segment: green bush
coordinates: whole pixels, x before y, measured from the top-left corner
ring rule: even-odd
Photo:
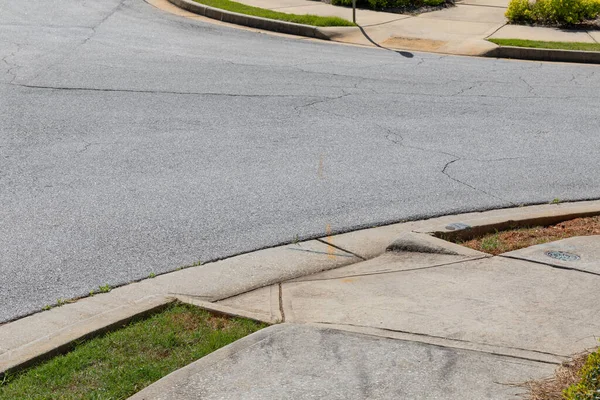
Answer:
[[[438,6],[444,4],[448,0],[356,0],[357,7],[364,8],[374,9],[376,10],[394,8],[416,8],[424,6]],[[333,5],[347,6],[348,7],[352,6],[352,0],[332,0]]]
[[[513,23],[526,23],[548,25],[577,25],[597,18],[600,13],[600,0],[539,0],[531,2],[528,0],[512,0],[510,3],[506,13],[508,20]]]
[[[571,386],[564,391],[564,396],[566,400],[600,400],[600,350],[588,355],[588,359],[580,372],[581,379],[580,382]]]

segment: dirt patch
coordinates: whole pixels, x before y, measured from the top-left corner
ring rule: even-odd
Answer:
[[[391,48],[404,49],[409,49],[427,51],[436,51],[441,47],[447,44],[449,42],[443,41],[432,40],[426,39],[406,38],[400,37],[391,37],[383,42],[382,46]]]
[[[529,381],[522,385],[528,392],[524,399],[531,400],[563,400],[566,398],[563,394],[564,390],[570,386],[579,382],[581,377],[580,371],[586,362],[589,353],[585,353],[575,356],[572,361],[566,362],[562,364],[557,368],[553,377],[545,379]]]
[[[594,216],[595,217],[579,218],[563,222],[550,226],[540,226],[528,228],[521,228],[488,234],[462,242],[456,242],[462,245],[473,249],[495,255],[539,244],[546,243],[571,237],[580,236],[600,235],[600,216]]]
[[[169,319],[174,326],[181,330],[190,332],[198,330],[203,324],[214,330],[228,330],[234,323],[233,319],[224,316],[209,314],[203,319],[199,319],[197,315],[190,313],[180,312],[182,313],[174,313],[168,316]]]
[[[213,329],[218,330],[225,330],[225,331],[229,329],[231,325],[230,319],[224,317],[213,315],[211,315],[211,317],[207,319],[206,323]]]

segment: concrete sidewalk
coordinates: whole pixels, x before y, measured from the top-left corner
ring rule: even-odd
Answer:
[[[346,43],[366,45],[377,45],[391,49],[416,50],[465,55],[481,55],[497,47],[484,39],[493,38],[522,39],[548,41],[595,43],[600,40],[600,31],[567,31],[555,28],[508,25],[504,15],[508,6],[509,0],[458,0],[455,7],[415,15],[388,13],[361,9],[357,9],[357,22],[361,29],[351,28],[319,28],[332,35],[333,40]],[[311,14],[323,16],[336,16],[352,20],[352,8],[336,6],[313,0],[236,0],[245,4],[287,13],[302,14]]]
[[[600,236],[568,239],[492,257],[422,233],[407,232],[377,258],[278,283],[214,302],[215,310],[224,307],[239,315],[251,315],[267,321],[278,320],[283,322],[228,346],[166,377],[131,398],[136,399],[307,399],[311,398],[354,399],[507,399],[524,391],[519,383],[551,375],[555,367],[571,355],[597,346],[600,321],[591,317],[600,313]]]

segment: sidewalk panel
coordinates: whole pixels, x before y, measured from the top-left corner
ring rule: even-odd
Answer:
[[[334,330],[284,324],[266,329],[229,345],[182,369],[171,374],[135,395],[130,399],[180,399],[314,399],[318,398],[337,399],[433,399],[458,400],[507,399],[525,391],[512,385],[528,379],[543,377],[552,373],[553,366],[534,362],[397,340],[378,338]]]

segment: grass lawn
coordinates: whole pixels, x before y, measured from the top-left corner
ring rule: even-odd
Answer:
[[[289,14],[251,6],[228,0],[194,0],[197,2],[212,7],[243,14],[255,16],[270,19],[279,20],[308,25],[324,27],[331,26],[355,26],[355,24],[342,18],[336,17],[326,17],[307,14],[303,15]]]
[[[491,42],[501,46],[527,47],[528,48],[553,49],[569,50],[592,51],[600,51],[600,43],[565,42],[552,42],[538,41],[515,39],[487,39]]]
[[[243,319],[218,317],[193,306],[175,303],[165,310],[148,318],[135,321],[121,329],[76,345],[73,351],[51,359],[31,368],[0,380],[0,399],[125,399],[166,375],[236,340],[261,329],[267,325]]]

